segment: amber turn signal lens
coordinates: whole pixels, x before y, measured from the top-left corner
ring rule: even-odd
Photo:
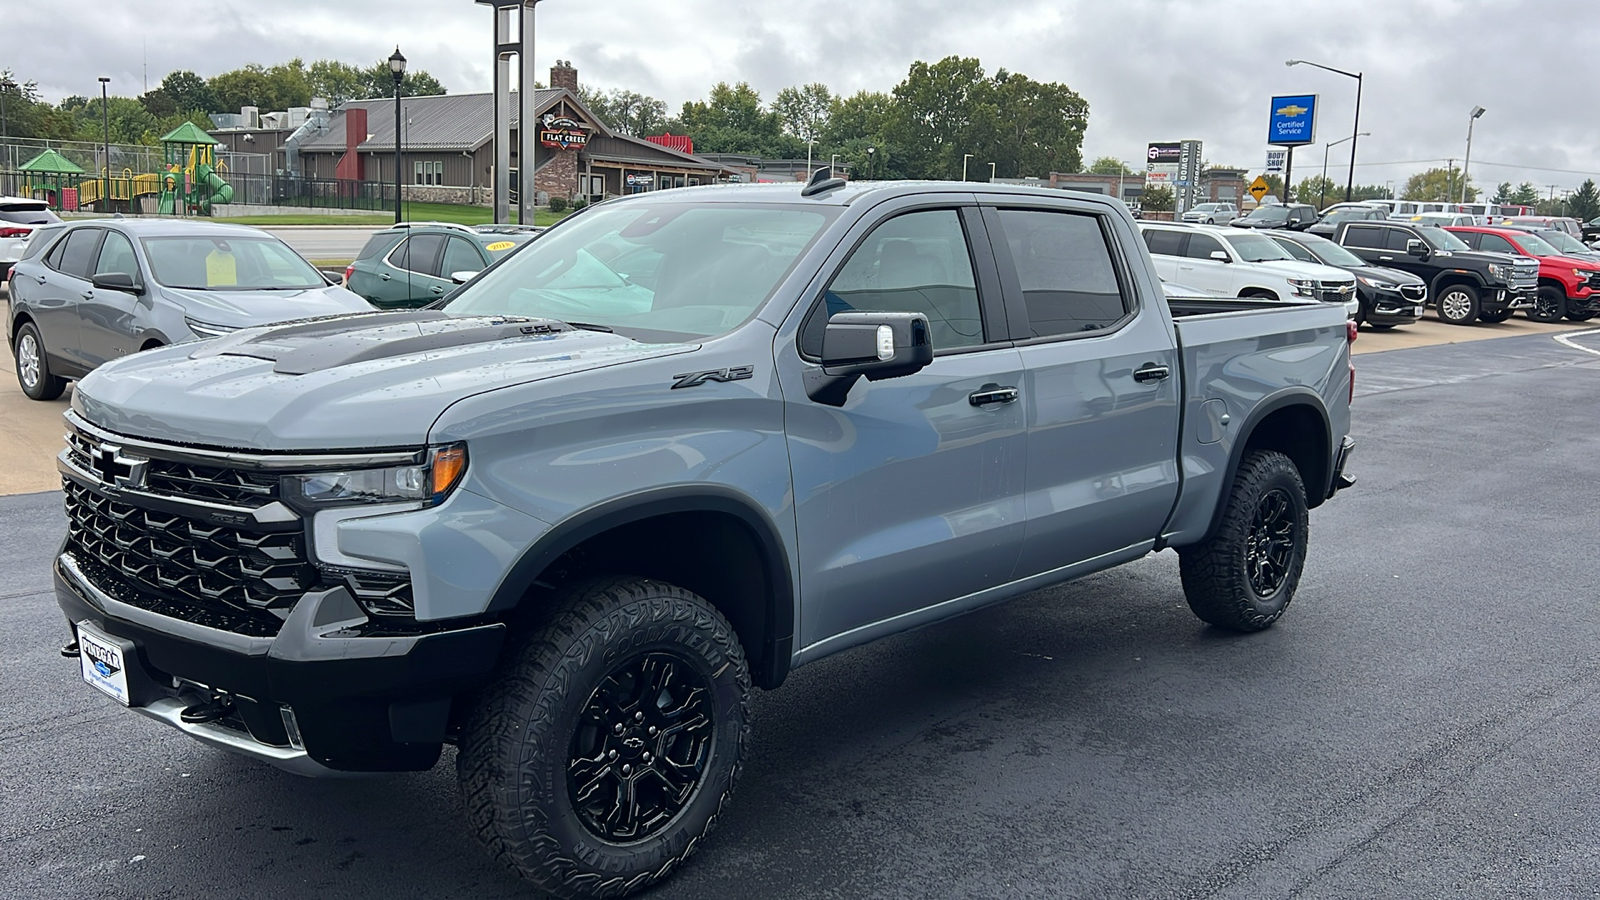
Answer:
[[[432,495],[438,497],[450,491],[463,474],[466,467],[466,450],[464,446],[453,446],[437,450],[432,462]]]

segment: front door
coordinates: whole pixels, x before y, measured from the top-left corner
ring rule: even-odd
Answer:
[[[137,320],[141,312],[149,309],[149,303],[132,293],[91,287],[83,293],[80,303],[80,345],[87,364],[92,367],[140,350],[141,329]],[[132,244],[127,237],[116,231],[106,230],[91,274],[126,274],[136,283],[144,283]]]
[[[43,259],[47,270],[36,277],[36,284],[27,286],[28,296],[34,299],[36,321],[47,353],[84,372],[94,367],[83,352],[81,337],[81,307],[87,295],[92,297],[91,273],[96,262],[104,229],[89,227],[72,228],[51,249]]]
[[[974,208],[954,202],[943,208],[912,208],[857,228],[828,262],[826,286],[795,312],[805,323],[795,339],[778,339],[799,543],[802,602],[801,646],[812,646],[855,630],[1001,584],[1011,579],[1023,536],[1024,433],[1022,407],[994,395],[1021,385],[1021,357],[1005,338],[1005,325],[982,224]],[[868,311],[919,311],[929,318],[936,355],[931,365],[911,376],[855,384],[842,408],[808,399],[801,373],[819,358],[825,317],[836,312]],[[984,248],[981,269],[972,256],[972,239]]]
[[[444,246],[445,236],[438,234],[421,234],[407,237],[386,258],[387,265],[380,268],[379,283],[371,299],[375,305],[386,308],[422,306],[443,295],[445,282],[437,276],[441,252]]]
[[[985,209],[1012,328],[1025,370],[1019,405],[1027,416],[1026,535],[1016,574],[1019,578],[1050,571],[1144,545],[1158,536],[1177,498],[1180,363],[1171,329],[1155,307],[1164,297],[1137,298],[1131,275],[1112,247],[1135,237],[1125,224],[1093,205],[1035,207],[1019,202]],[[1210,235],[1192,234],[1189,239],[1215,243]]]

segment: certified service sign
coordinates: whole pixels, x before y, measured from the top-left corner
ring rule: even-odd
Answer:
[[[1318,95],[1294,95],[1272,97],[1268,144],[1279,146],[1297,146],[1315,143],[1315,128]]]

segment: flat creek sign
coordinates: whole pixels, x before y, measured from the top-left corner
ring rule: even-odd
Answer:
[[[568,117],[546,114],[542,119],[538,137],[541,145],[562,149],[581,148],[587,145],[589,138],[589,130],[583,127],[581,123]]]

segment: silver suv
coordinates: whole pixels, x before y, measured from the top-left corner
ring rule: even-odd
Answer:
[[[1238,209],[1231,201],[1200,203],[1182,214],[1181,221],[1185,222],[1209,224],[1228,223],[1238,216]]]
[[[102,219],[40,227],[11,275],[7,334],[23,393],[36,401],[59,398],[68,379],[76,378],[113,359],[158,346],[220,335],[244,327],[311,317],[371,311],[368,302],[331,282],[278,238],[259,230],[242,226],[186,221]]]

